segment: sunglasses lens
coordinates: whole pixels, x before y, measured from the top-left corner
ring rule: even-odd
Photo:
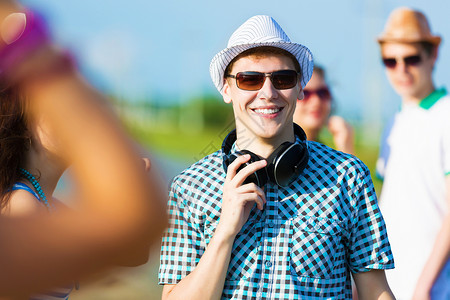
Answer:
[[[272,83],[275,88],[279,90],[288,89],[293,88],[297,83],[297,72],[293,70],[283,70],[281,71],[277,71],[272,73]]]
[[[253,91],[261,89],[264,85],[266,74],[258,72],[240,72],[235,75],[238,88],[244,90]],[[293,88],[297,83],[297,72],[293,70],[280,70],[282,71],[277,71],[270,74],[271,79],[272,83],[275,88],[280,90]]]
[[[310,98],[312,96],[313,92],[309,90],[303,90],[304,96],[304,100],[306,100]]]
[[[385,67],[390,68],[395,68],[396,64],[397,63],[395,58],[383,58],[383,65],[384,63]]]
[[[420,64],[422,60],[421,56],[419,55],[411,55],[413,56],[404,57],[403,60],[406,66],[416,66]],[[395,58],[383,58],[383,62],[386,67],[389,68],[395,68],[397,64],[397,62]]]
[[[251,91],[258,90],[262,87],[264,82],[265,76],[263,73],[253,72],[240,72],[236,74],[236,80],[238,88]]]
[[[304,90],[304,100],[307,100],[314,95],[314,94],[318,96],[321,101],[327,101],[331,100],[331,94],[328,88],[324,87],[322,88],[317,89],[319,90]]]
[[[329,90],[326,88],[322,88],[318,90],[317,89],[317,94],[321,100],[328,100],[332,97],[329,96],[331,96]]]
[[[404,60],[405,64],[410,66],[414,66],[418,65],[421,61],[421,56],[417,55],[413,55],[415,56],[409,56],[404,58]]]

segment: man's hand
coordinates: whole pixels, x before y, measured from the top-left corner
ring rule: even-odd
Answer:
[[[237,171],[241,165],[250,160],[250,155],[246,154],[238,157],[229,165],[223,189],[223,195],[222,210],[219,224],[215,233],[220,232],[225,235],[225,238],[234,238],[248,219],[251,210],[255,203],[261,211],[266,201],[264,191],[254,183],[250,183],[242,185],[247,177],[256,171],[266,166],[267,163],[264,159],[250,164],[238,172]]]
[[[430,300],[431,298],[430,294],[431,292],[431,287],[421,281],[419,281],[416,286],[414,292],[412,300]]]

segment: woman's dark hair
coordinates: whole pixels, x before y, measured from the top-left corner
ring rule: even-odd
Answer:
[[[19,169],[24,163],[26,153],[29,149],[31,144],[31,137],[27,127],[24,109],[24,102],[18,89],[9,87],[0,90],[0,212],[4,209],[10,199],[11,189],[15,182],[19,181],[21,177]]]
[[[314,65],[314,67],[313,72],[317,73],[319,76],[325,80],[326,78],[325,70],[322,66],[318,65]]]
[[[333,101],[333,94],[330,86],[327,79],[327,73],[324,67],[320,66],[322,65],[315,64],[314,67],[313,72],[320,76],[325,82],[330,94],[331,98],[331,110],[330,115],[336,114],[335,113],[337,109],[337,103],[334,99]]]

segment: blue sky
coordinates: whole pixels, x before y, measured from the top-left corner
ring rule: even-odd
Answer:
[[[313,52],[316,62],[327,68],[328,76],[337,105],[337,113],[354,120],[364,119],[373,125],[382,121],[399,106],[399,100],[387,83],[381,63],[375,37],[380,33],[391,10],[397,7],[406,5],[422,10],[430,20],[432,31],[441,35],[443,40],[435,73],[436,86],[448,85],[450,65],[449,45],[450,35],[450,25],[448,21],[449,1],[434,0],[386,1],[363,0],[267,1],[207,1],[193,0],[187,1],[109,0],[27,0],[22,3],[38,8],[47,16],[54,34],[60,42],[74,51],[85,73],[98,87],[129,100],[163,98],[167,101],[182,102],[203,94],[218,94],[209,78],[209,64],[212,57],[226,46],[229,37],[236,28],[251,16],[258,14],[266,14],[274,17],[293,41],[306,45]]]

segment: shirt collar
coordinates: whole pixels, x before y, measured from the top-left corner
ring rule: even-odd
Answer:
[[[419,103],[419,107],[420,107],[427,110],[431,108],[438,100],[447,94],[447,92],[445,88],[441,88],[436,90],[435,90],[430,94],[426,97]]]
[[[230,152],[230,154],[233,153],[240,151],[240,150],[237,144],[237,141],[235,141],[232,146]]]

